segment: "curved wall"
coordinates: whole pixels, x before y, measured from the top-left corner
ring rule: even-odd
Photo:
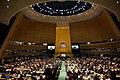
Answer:
[[[46,47],[40,46],[42,47],[36,46],[24,46],[24,47],[20,45],[21,46],[15,46],[9,45],[9,40],[18,41],[26,42],[37,43],[48,43],[55,44],[56,26],[56,24],[50,23],[37,22],[29,19],[20,14],[19,14],[16,19],[12,27],[11,28],[9,33],[4,43],[0,53],[1,54],[3,50],[7,49],[9,50],[13,50],[30,49],[47,49]],[[116,38],[119,38],[119,31],[116,26],[112,19],[108,13],[107,11],[104,11],[102,15],[92,19],[84,21],[74,23],[70,23],[69,25],[71,37],[71,42],[74,43],[90,42],[99,41],[108,40]],[[88,45],[86,46],[81,46],[81,48],[88,48],[92,47]],[[106,47],[110,47],[110,46],[114,48],[120,46],[115,46],[111,45]],[[98,46],[92,46],[97,48]],[[105,47],[103,46],[99,46],[100,47]]]
[[[117,28],[115,24],[109,15],[107,11],[104,11],[101,16],[88,20],[74,23],[70,23],[70,28],[71,38],[71,42],[73,43],[77,43],[92,42],[99,41],[108,40],[116,38],[118,38],[120,34],[119,35],[119,30]]]

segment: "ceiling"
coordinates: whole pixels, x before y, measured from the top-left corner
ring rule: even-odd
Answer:
[[[4,1],[6,0],[1,0],[0,3],[0,23],[6,24],[8,25],[11,18],[17,13],[21,11],[26,15],[26,13],[28,18],[29,16],[33,15],[32,16],[31,18],[36,20],[39,21],[39,19],[35,18],[36,14],[38,17],[38,14],[37,14],[33,11],[30,9],[30,5],[33,5],[37,3],[49,1],[55,1],[53,0],[8,0]],[[91,2],[99,4],[99,5],[104,7],[108,9],[114,13],[115,14],[116,14],[118,19],[120,20],[120,9],[119,11],[120,7],[120,3],[117,2],[117,0],[83,0],[86,1]],[[74,15],[74,19],[73,18],[73,16],[69,17],[68,17],[63,18],[57,17],[61,19],[58,19],[58,20],[62,19],[60,20],[64,20],[67,21],[68,19],[69,18],[73,19],[73,21],[75,21],[79,19],[80,20],[86,20],[87,18],[84,19],[80,17],[80,14],[79,17],[76,15]],[[58,1],[66,1],[64,0],[55,0]],[[60,21],[55,21],[58,22],[63,23]],[[70,22],[71,21],[72,23],[71,19],[70,21],[67,22]],[[51,19],[51,17],[48,18]],[[73,0],[68,0],[71,1]],[[99,8],[98,11],[100,10]],[[27,14],[28,13],[29,11],[29,14]],[[79,0],[75,0],[77,1]],[[41,16],[40,14],[39,16]],[[44,17],[46,17],[45,15]],[[82,15],[83,17],[83,14]],[[95,17],[95,14],[94,15]]]
[[[92,3],[80,1],[81,2],[75,1],[61,1],[63,2],[59,1],[50,1],[48,2],[38,3],[34,5],[31,5],[32,9],[39,13],[41,13],[45,15],[56,16],[69,16],[84,12],[88,10],[93,6]]]
[[[96,4],[93,4],[93,7],[92,7],[88,10],[84,12],[78,14],[67,16],[57,16],[45,15],[41,13],[36,12],[34,9],[33,10],[31,6],[30,6],[21,11],[22,14],[24,15],[28,18],[36,21],[45,22],[51,23],[64,24],[68,24],[69,23],[82,21],[87,20],[91,18],[95,17],[101,14],[103,10],[103,8]]]

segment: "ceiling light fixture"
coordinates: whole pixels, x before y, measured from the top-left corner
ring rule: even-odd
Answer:
[[[119,4],[119,0],[117,0],[117,4]]]
[[[8,8],[11,7],[7,5],[6,7]]]
[[[85,11],[91,8],[92,7],[92,3],[85,2],[81,2],[80,0],[77,1],[79,2],[75,1],[61,1],[63,2],[57,1],[52,1],[44,3],[38,3],[40,4],[36,3],[38,4],[32,6],[33,9],[34,7],[34,10],[45,15],[58,16],[68,16],[73,15],[84,12]]]

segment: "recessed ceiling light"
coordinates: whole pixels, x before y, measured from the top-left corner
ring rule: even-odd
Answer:
[[[11,0],[6,0],[9,1]]]
[[[117,0],[117,4],[120,2]]]
[[[6,6],[8,8],[11,6]]]

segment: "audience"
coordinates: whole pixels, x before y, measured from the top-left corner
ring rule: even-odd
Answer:
[[[0,65],[0,80],[8,80],[6,79],[15,80],[58,80],[58,77],[60,73],[62,60],[58,59],[46,58],[42,58],[38,56],[29,57],[29,56],[27,57],[21,57],[19,58],[17,57],[13,59],[13,58],[8,60],[7,63],[4,63]],[[74,58],[64,59],[66,68],[67,76],[66,75],[66,80],[119,80],[120,78],[117,77],[120,72],[120,58],[114,58],[106,57],[98,58],[82,57],[80,58]]]
[[[66,60],[66,67],[67,75],[66,80],[118,80],[116,76],[116,74],[120,74],[120,65],[119,61],[120,61],[119,59],[114,59],[116,58],[111,59],[110,57],[104,57],[102,58],[97,59],[95,58],[79,58],[70,60]]]
[[[57,80],[59,73],[59,72],[61,65],[61,60],[44,59],[41,59],[37,57],[30,57],[26,59],[22,57],[23,58],[18,59],[15,61],[9,62],[11,63],[2,64],[0,67],[0,79],[6,80],[5,79],[20,80],[52,80],[50,79],[54,80]]]

